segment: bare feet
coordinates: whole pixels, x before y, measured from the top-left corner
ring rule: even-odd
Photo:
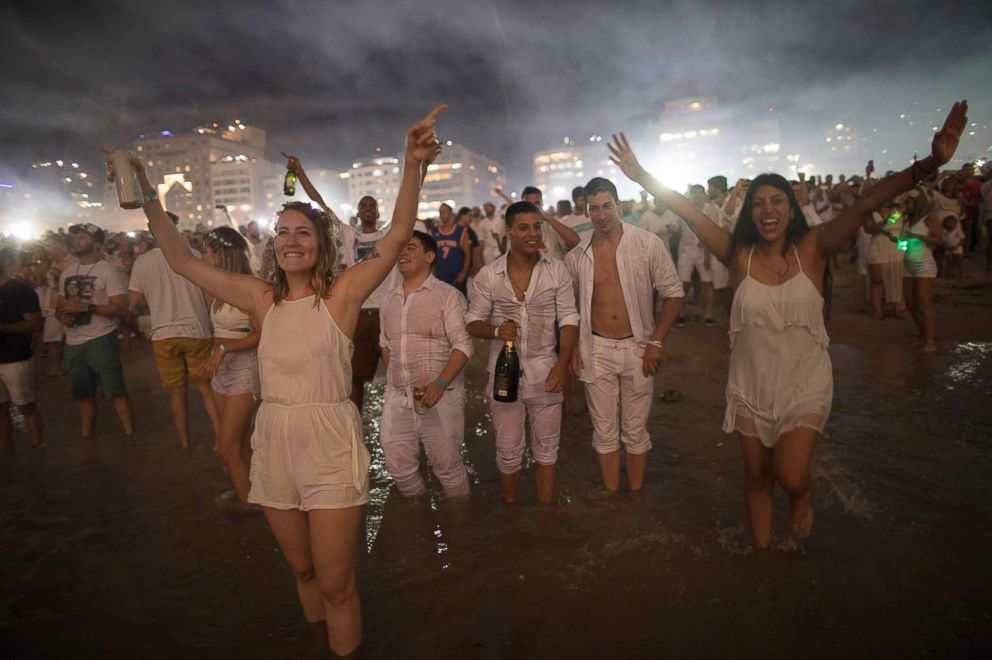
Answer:
[[[935,343],[927,343],[929,344],[924,344],[920,346],[920,352],[927,353],[931,353],[936,352],[937,348]]]

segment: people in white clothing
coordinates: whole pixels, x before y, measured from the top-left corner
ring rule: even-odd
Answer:
[[[496,458],[503,500],[509,504],[516,503],[528,418],[532,453],[536,462],[535,473],[538,501],[552,503],[555,490],[555,474],[560,434],[563,382],[577,337],[578,315],[575,308],[572,280],[562,262],[541,253],[542,221],[539,209],[532,203],[524,201],[511,204],[506,213],[506,230],[509,246],[508,253],[482,269],[474,281],[467,320],[469,334],[491,340],[489,363],[490,382],[488,388],[496,441]],[[517,402],[499,402],[492,397],[493,375],[499,353],[506,341],[514,341],[520,358],[522,372]],[[556,355],[555,324],[560,328],[560,347]]]
[[[625,446],[629,490],[638,494],[643,487],[647,458],[651,443],[646,424],[652,401],[654,381],[661,359],[663,342],[681,309],[684,292],[668,250],[655,234],[621,222],[619,215],[620,204],[615,186],[608,179],[594,178],[586,186],[587,207],[595,232],[567,255],[566,263],[575,283],[580,320],[579,345],[572,358],[572,373],[585,382],[586,398],[593,424],[593,447],[597,454],[604,486],[608,491],[617,492],[620,486],[620,442]],[[663,298],[659,320],[655,322],[653,306],[656,290]]]
[[[465,328],[465,300],[458,290],[432,276],[431,271],[438,245],[428,233],[416,232],[400,253],[397,265],[403,283],[384,295],[380,308],[382,357],[387,369],[387,380],[380,437],[387,469],[404,497],[417,497],[425,494],[425,483],[419,472],[420,445],[424,447],[434,473],[449,499],[469,495],[468,474],[460,454],[464,438],[464,388],[461,372],[473,352],[472,342]]]

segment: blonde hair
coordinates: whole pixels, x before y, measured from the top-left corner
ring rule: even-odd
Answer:
[[[304,202],[289,202],[284,205],[280,215],[288,211],[295,211],[301,213],[313,224],[317,239],[317,261],[310,276],[310,285],[315,294],[315,306],[326,297],[336,278],[335,270],[337,262],[337,242],[332,234],[331,220],[327,213]],[[276,257],[272,279],[273,288],[272,290],[273,302],[277,303],[285,299],[289,293],[289,287],[285,272],[280,266]]]

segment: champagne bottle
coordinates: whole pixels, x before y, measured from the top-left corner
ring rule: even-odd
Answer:
[[[297,175],[293,171],[287,170],[284,181],[284,187],[283,191],[286,196],[294,196],[296,191]]]
[[[493,398],[500,402],[516,402],[518,395],[518,388],[520,373],[520,364],[518,355],[511,340],[506,342],[499,355],[495,364]]]

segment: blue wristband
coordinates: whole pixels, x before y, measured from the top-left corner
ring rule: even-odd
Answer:
[[[443,388],[447,389],[449,384],[448,383],[443,377],[439,376],[438,376],[436,380],[441,384]]]

